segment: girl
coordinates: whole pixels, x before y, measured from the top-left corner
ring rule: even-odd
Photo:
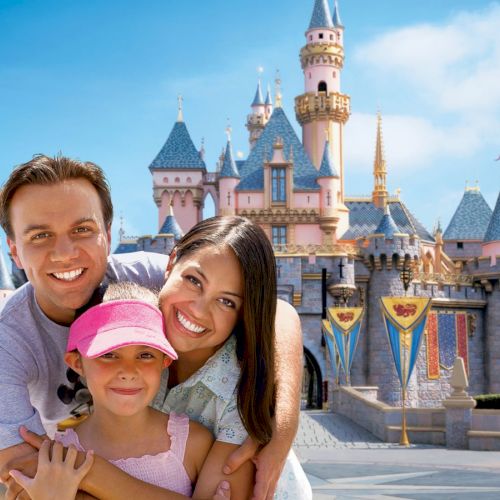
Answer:
[[[69,367],[85,379],[93,401],[93,412],[79,427],[56,434],[56,441],[78,451],[91,450],[136,478],[190,497],[205,458],[212,444],[213,438],[208,430],[196,422],[190,422],[187,416],[160,412],[148,407],[159,388],[162,370],[178,357],[164,335],[163,318],[157,306],[157,297],[153,292],[132,283],[109,285],[104,295],[102,303],[87,310],[71,325],[65,359]],[[73,476],[73,484],[68,488],[69,474],[62,474],[65,483],[54,484],[50,469],[54,472],[59,470],[55,462],[61,462],[62,448],[57,446],[57,460],[49,464],[46,450],[42,450],[40,461],[41,467],[35,480],[24,484],[29,494],[37,500],[50,492],[54,499],[74,498],[83,474],[89,470],[90,455],[85,464],[72,473],[76,453],[70,452],[63,463]],[[23,478],[14,473],[14,478],[23,484]]]

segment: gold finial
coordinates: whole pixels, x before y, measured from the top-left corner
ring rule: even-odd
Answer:
[[[258,66],[257,69],[257,73],[260,75],[262,75],[264,71],[264,67],[262,66]]]
[[[401,192],[401,188],[398,187],[395,191],[395,193],[398,200],[400,197]]]
[[[275,98],[275,107],[277,108],[281,108],[282,106],[281,84],[282,83],[279,68],[276,72],[275,85],[276,85]]]
[[[122,242],[124,238],[125,234],[124,225],[124,221],[123,212],[121,212],[120,215],[120,221],[119,238],[119,242]]]
[[[232,129],[231,127],[229,118],[227,118],[227,126],[225,130],[227,137],[228,142],[232,141],[231,140]]]
[[[324,133],[325,131],[325,138],[327,142],[330,142],[330,132],[329,128],[325,128]]]
[[[183,98],[181,94],[179,94],[178,97],[178,113],[177,122],[183,122]]]

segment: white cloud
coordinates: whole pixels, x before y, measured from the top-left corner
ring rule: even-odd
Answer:
[[[403,92],[408,95],[408,108],[400,107],[402,114],[384,116],[383,124],[385,148],[388,164],[395,169],[421,169],[442,158],[472,157],[485,147],[497,148],[500,129],[500,4],[493,4],[483,11],[460,13],[443,24],[421,24],[388,32],[361,46],[355,51],[354,59],[358,66],[371,72],[375,71],[381,87],[395,90],[401,99]],[[376,123],[374,116],[353,113],[346,130],[347,160],[356,168],[365,168],[373,163]]]

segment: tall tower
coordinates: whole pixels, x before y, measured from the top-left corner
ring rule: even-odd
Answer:
[[[313,164],[319,170],[322,160],[325,143],[325,130],[327,130],[330,141],[331,152],[335,163],[338,167],[341,181],[341,202],[344,202],[343,127],[350,115],[350,97],[340,92],[340,78],[344,60],[343,38],[344,28],[341,22],[337,1],[335,1],[334,13],[332,18],[329,7],[328,0],[316,0],[310,24],[306,34],[306,44],[301,50],[300,55],[301,65],[304,73],[305,93],[295,98],[295,110],[297,119],[303,130],[303,144]]]
[[[386,182],[387,173],[386,164],[383,147],[382,134],[382,120],[380,112],[377,113],[377,128],[376,145],[374,165],[374,189],[372,195],[372,199],[375,206],[379,208],[385,208],[387,202],[388,194]]]
[[[246,126],[249,132],[249,136],[250,148],[253,148],[263,131],[272,111],[272,103],[269,90],[267,96],[266,101],[264,101],[261,85],[261,81],[259,80],[255,96],[251,106],[253,112],[247,116],[247,121]]]

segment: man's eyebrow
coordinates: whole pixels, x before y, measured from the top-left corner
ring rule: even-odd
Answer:
[[[24,229],[23,234],[25,235],[29,233],[34,231],[45,230],[49,230],[50,228],[50,226],[49,225],[39,224],[33,224],[28,226]]]
[[[79,219],[72,225],[77,225],[90,222],[93,223],[98,224],[98,222],[96,218],[91,216],[92,217],[84,217],[80,219]]]

